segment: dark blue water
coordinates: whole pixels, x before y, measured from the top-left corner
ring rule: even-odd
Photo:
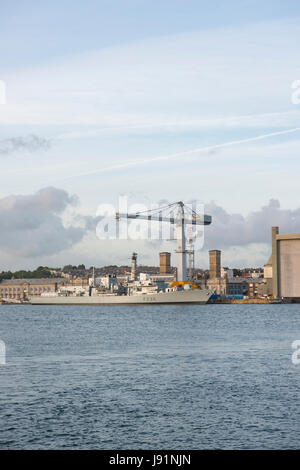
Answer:
[[[263,449],[300,448],[300,408],[299,403],[300,367],[291,362],[293,340],[300,339],[300,305],[208,305],[196,306],[77,307],[0,306],[0,338],[7,344],[6,366],[0,366],[0,449],[202,449],[206,448]]]

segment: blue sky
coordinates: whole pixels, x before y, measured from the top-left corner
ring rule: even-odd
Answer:
[[[194,0],[165,0],[159,1],[151,0],[106,0],[90,1],[66,0],[47,2],[33,0],[3,1],[1,3],[1,60],[3,68],[42,63],[47,60],[67,55],[124,43],[139,41],[148,38],[222,27],[234,27],[260,21],[297,17],[299,13],[299,2],[276,0],[216,0],[209,2]]]
[[[278,199],[284,211],[298,210],[299,132],[281,133],[300,126],[300,106],[292,103],[292,83],[300,78],[299,43],[300,4],[296,1],[148,1],[5,1],[1,1],[0,35],[0,79],[6,83],[6,104],[0,106],[0,154],[2,171],[0,199],[12,195],[28,196],[46,187],[53,186],[78,196],[77,213],[94,216],[99,203],[116,202],[120,194],[127,194],[135,203],[197,199],[206,204],[214,204],[231,214],[239,214],[244,218],[266,206],[270,199]],[[76,257],[76,262],[92,262],[91,250],[97,265],[112,259],[122,263],[126,247],[106,244],[98,252],[99,242],[90,234],[67,249],[37,259],[19,253],[11,247],[2,254],[4,265],[62,264]],[[263,263],[269,249],[268,241],[246,247],[245,240],[239,245],[235,237],[232,246],[223,247],[226,264]],[[31,135],[48,142],[49,146],[10,146],[11,151],[1,151],[12,139],[30,139]],[[75,214],[75,209],[67,208],[61,217],[66,225]],[[145,251],[145,262],[157,262],[157,256]],[[200,254],[199,263],[206,264],[206,252]],[[208,146],[217,148],[208,151],[190,152]],[[222,247],[222,234],[213,240]],[[272,133],[276,135],[258,140],[254,138]],[[246,141],[230,146],[227,142]]]

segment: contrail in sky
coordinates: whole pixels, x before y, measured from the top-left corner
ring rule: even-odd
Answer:
[[[164,156],[160,156],[130,161],[109,166],[74,175],[67,176],[62,180],[84,176],[86,176],[94,174],[103,173],[108,171],[117,170],[129,167],[133,167],[154,162],[161,161],[170,160],[178,158],[183,156],[212,151],[218,149],[255,141],[264,139],[275,136],[292,133],[300,131],[300,127],[290,129],[271,133],[261,135],[254,137],[227,142],[210,146],[202,147],[191,150],[168,155]]]

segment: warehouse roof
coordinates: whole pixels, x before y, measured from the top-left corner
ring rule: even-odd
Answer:
[[[9,285],[13,284],[18,285],[26,283],[31,284],[53,284],[59,282],[66,282],[66,278],[30,278],[26,279],[22,278],[24,279],[7,279],[3,280],[0,282],[0,286],[4,284],[5,285]]]

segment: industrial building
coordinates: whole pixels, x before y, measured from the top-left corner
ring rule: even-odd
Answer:
[[[279,234],[279,227],[272,227],[272,254],[270,259],[265,267],[265,273],[267,272],[268,276],[272,275],[272,285],[273,295],[275,298],[280,297],[300,301],[300,233],[290,234]]]
[[[67,283],[66,279],[60,278],[53,278],[41,279],[36,278],[32,279],[18,279],[2,280],[0,283],[0,298],[7,299],[12,299],[21,300],[28,297],[30,295],[39,295],[46,292],[48,293],[52,292],[56,292],[59,288],[63,286]]]
[[[233,277],[233,270],[228,268],[222,268],[221,263],[221,250],[209,250],[209,278],[206,283],[207,287],[212,290],[218,295],[225,296],[241,296],[254,297],[261,296],[266,294],[266,287],[264,279],[260,278],[237,276]]]

